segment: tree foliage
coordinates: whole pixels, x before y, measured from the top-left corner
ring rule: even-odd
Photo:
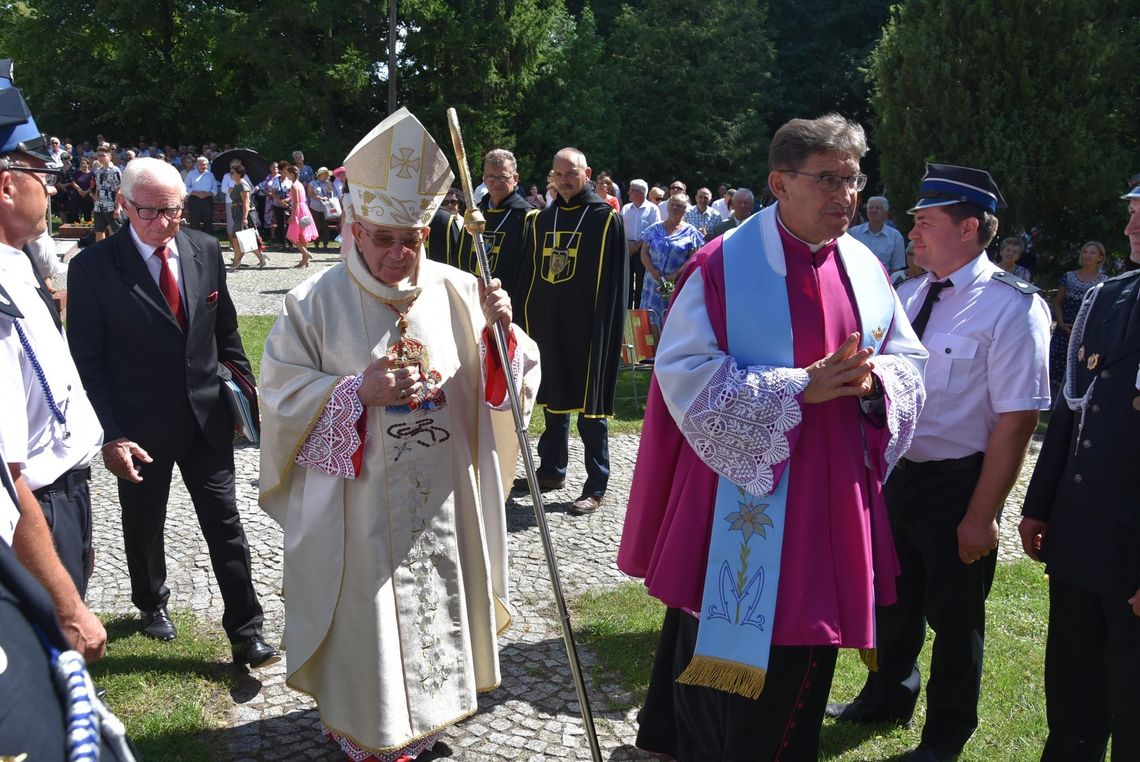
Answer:
[[[1125,180],[1137,165],[1137,79],[1131,69],[1139,41],[1134,0],[910,0],[896,8],[871,59],[870,76],[882,170],[891,196],[901,205],[913,199],[925,162],[934,161],[987,168],[995,178],[1011,207],[999,214],[1005,233],[1039,225],[1045,233],[1046,250],[1065,251],[1066,261],[1056,268],[1072,269],[1072,248],[1086,238],[1110,239],[1121,226],[1119,197]]]

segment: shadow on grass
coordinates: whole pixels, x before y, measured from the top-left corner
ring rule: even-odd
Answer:
[[[125,724],[143,759],[182,760],[193,762],[218,759],[214,748],[203,736],[203,732],[221,727],[228,718],[230,693],[238,678],[228,659],[228,643],[223,633],[202,626],[194,616],[187,613],[171,612],[180,635],[173,641],[161,642],[142,636],[139,631],[140,621],[136,616],[118,616],[104,621],[108,635],[107,656],[89,667],[93,682],[107,690],[106,703]]]

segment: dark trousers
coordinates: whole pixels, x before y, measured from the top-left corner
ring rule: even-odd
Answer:
[[[639,729],[636,743],[639,748],[668,755],[681,762],[797,762],[817,759],[821,725],[834,671],[838,648],[829,646],[772,646],[764,688],[757,700],[718,690],[676,683],[676,679],[692,660],[699,620],[681,610],[670,608],[666,613],[644,707],[638,715]]]
[[[276,227],[275,236],[276,243],[280,245],[284,245],[286,240],[287,218],[287,208],[279,206],[271,206],[274,223]]]
[[[1049,734],[1042,756],[1042,762],[1091,762],[1104,760],[1110,734],[1113,760],[1140,760],[1140,646],[1140,618],[1134,616],[1126,596],[1112,597],[1078,588],[1053,575],[1049,578],[1050,612],[1045,664],[1045,688]]]
[[[318,231],[318,237],[317,242],[320,248],[327,248],[329,240],[329,233],[325,213],[310,209],[316,227]]]
[[[958,555],[957,527],[962,520],[981,471],[981,454],[960,461],[920,464],[902,461],[883,488],[901,570],[896,582],[898,601],[892,606],[876,607],[877,672],[871,673],[859,697],[884,714],[907,720],[912,714],[921,682],[916,660],[923,646],[927,622],[935,632],[927,690],[928,707],[921,741],[948,750],[961,749],[976,729],[982,670],[985,621],[985,601],[992,585],[997,555],[993,552],[973,564],[963,564]]]
[[[645,268],[639,253],[630,254],[630,273],[629,284],[630,290],[628,300],[628,309],[638,309],[639,307],[645,273]]]
[[[585,450],[584,460],[587,476],[581,495],[601,498],[606,492],[610,472],[608,446],[608,422],[606,418],[590,418],[578,413],[577,428]],[[539,439],[537,447],[540,460],[539,475],[563,480],[566,476],[569,454],[569,435],[570,413],[551,413],[544,408],[545,430]]]
[[[187,197],[187,219],[192,228],[206,233],[213,234],[213,199],[196,197],[191,195]]]
[[[252,584],[249,548],[236,505],[233,452],[231,447],[214,450],[199,431],[193,447],[176,461],[156,462],[139,466],[143,481],[137,484],[122,480],[118,482],[127,565],[132,587],[132,603],[141,610],[147,611],[166,605],[170,592],[166,585],[166,564],[164,546],[164,528],[173,466],[176,462],[193,503],[209,552],[213,569],[224,603],[222,624],[232,642],[260,634],[263,613]]]
[[[52,484],[39,489],[34,492],[51,532],[53,543],[63,565],[76,587],[81,597],[85,596],[89,578],[93,569],[92,528],[92,518],[89,488],[90,468],[70,470]]]

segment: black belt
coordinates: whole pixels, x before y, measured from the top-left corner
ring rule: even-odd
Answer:
[[[40,498],[55,492],[67,491],[87,482],[90,478],[91,471],[90,467],[84,467],[70,470],[66,472],[52,483],[32,491],[36,498]]]
[[[960,458],[917,462],[902,458],[896,464],[897,470],[915,474],[968,471],[980,468],[984,460],[984,453],[980,452]]]

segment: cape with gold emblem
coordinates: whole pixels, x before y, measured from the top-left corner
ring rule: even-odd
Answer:
[[[499,279],[517,305],[525,294],[519,283],[523,268],[525,247],[534,218],[538,213],[518,192],[510,192],[500,205],[491,206],[491,193],[486,194],[478,203],[484,214],[486,225],[483,235],[492,277]],[[468,272],[478,274],[478,260],[470,233],[463,228],[458,249],[461,256],[455,265]]]
[[[324,728],[351,758],[418,753],[430,747],[444,728],[476,712],[476,694],[500,683],[496,635],[510,623],[503,480],[513,474],[518,444],[507,399],[491,400],[494,375],[486,364],[485,324],[476,278],[420,256],[412,276],[392,285],[377,279],[357,249],[351,217],[377,225],[423,229],[452,180],[445,159],[417,119],[402,109],[383,121],[345,160],[352,196],[346,210],[345,261],[312,277],[286,295],[283,312],[268,337],[262,365],[263,431],[260,486],[262,507],[283,527],[287,685],[314,696]],[[402,406],[363,406],[356,394],[363,368],[387,354],[417,365],[426,384]],[[514,347],[511,367],[527,411],[537,384],[537,347],[515,326],[510,326]]]
[[[541,357],[543,382],[538,393],[538,403],[555,413],[581,412],[588,416],[612,416],[624,320],[628,274],[628,259],[622,218],[588,185],[568,202],[556,195],[555,202],[536,214],[528,242],[519,291],[523,302],[516,301],[516,320],[521,316],[524,329],[544,350]]]

